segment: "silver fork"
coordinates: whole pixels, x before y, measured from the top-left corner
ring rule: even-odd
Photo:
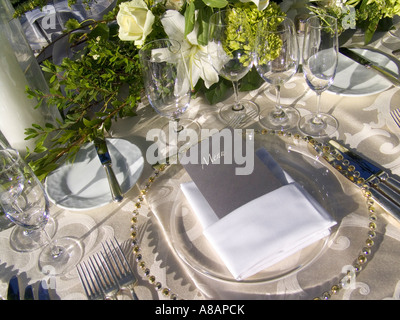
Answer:
[[[127,288],[130,292],[131,296],[133,300],[139,300],[134,290],[134,287],[137,282],[137,280],[124,253],[119,244],[117,240],[114,237],[114,241],[110,240],[102,245],[105,252],[106,262],[108,267],[114,275],[119,287],[119,290],[123,292]]]
[[[230,127],[233,128],[242,127],[249,123],[257,114],[257,112],[256,110],[252,110],[248,113],[242,113],[235,115],[231,118],[227,124],[229,128]]]
[[[87,262],[80,263],[77,267],[79,277],[84,288],[86,294],[89,300],[110,299],[116,299],[116,295],[119,289],[118,283],[117,282],[110,270],[107,269],[106,261],[104,255],[100,252],[88,258]]]
[[[399,109],[395,109],[390,112],[391,115],[394,121],[399,128],[400,128],[400,109],[398,108]]]

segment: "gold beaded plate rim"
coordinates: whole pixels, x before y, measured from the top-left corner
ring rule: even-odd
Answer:
[[[306,143],[310,153],[309,159],[313,159],[322,163],[324,158],[326,157],[325,153],[331,151],[326,146],[308,138],[297,135],[293,135],[289,132],[274,132],[264,130],[260,131],[256,131],[256,137],[263,136],[263,138],[268,137],[280,138],[279,140],[283,141],[288,148],[289,152],[298,151],[294,148]],[[373,202],[369,194],[367,188],[361,188],[358,192],[361,196],[363,200],[367,202],[365,209],[367,209],[370,215],[369,230],[368,237],[365,246],[353,263],[354,269],[358,274],[362,269],[362,265],[366,263],[368,258],[365,256],[371,254],[370,249],[373,245],[374,230],[376,229],[376,216],[374,215]],[[327,239],[324,239],[324,243],[320,251],[311,259],[306,264],[296,268],[290,272],[284,273],[274,279],[270,279],[243,281],[239,282],[244,284],[249,283],[258,283],[269,282],[286,276],[293,273],[301,270],[308,266],[311,262],[315,261],[326,248]],[[347,273],[340,282],[322,295],[321,298],[326,299],[337,292],[344,287],[350,275]],[[153,183],[160,172],[157,169],[154,176],[150,177],[149,181],[143,189],[145,194],[147,193]],[[145,274],[150,278],[152,283],[157,283],[157,289],[161,290],[162,285],[154,279],[154,276],[151,276],[151,272],[146,268]],[[134,254],[139,255],[140,249],[137,244],[135,238],[133,241],[135,245]],[[137,210],[139,210],[141,201],[144,201],[144,197],[139,197],[137,204]],[[331,171],[336,174],[337,172],[330,168],[328,164],[325,165],[328,171]],[[330,240],[338,235],[334,230],[331,234]],[[310,149],[314,150],[315,154],[311,154]],[[170,289],[165,289],[164,291],[169,293]],[[160,168],[164,171],[165,165]],[[215,280],[221,280],[218,276]],[[237,280],[231,281],[237,283]],[[141,265],[145,265],[144,261]]]

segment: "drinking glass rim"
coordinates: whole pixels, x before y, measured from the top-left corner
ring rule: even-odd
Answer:
[[[170,42],[174,45],[172,46],[177,46],[177,52],[175,53],[179,53],[181,50],[181,45],[179,41],[174,39],[164,38],[160,38],[162,39],[156,39],[149,42],[148,42],[140,48],[138,54],[139,52],[140,59],[148,61],[151,61],[151,57],[147,54],[145,52],[151,44],[153,44],[157,42]],[[158,48],[153,48],[156,49],[163,49],[162,47]],[[163,48],[165,49],[166,48],[168,47]]]
[[[9,148],[5,148],[7,149],[1,149],[0,152],[0,161],[1,161],[3,157],[1,155],[5,153],[5,152],[11,155],[12,159],[14,160],[11,164],[7,164],[7,166],[0,169],[0,174],[2,173],[10,170],[18,164],[20,156],[19,151],[15,149]]]
[[[330,15],[326,14],[322,14],[318,15],[313,15],[306,19],[306,25],[308,25],[308,27],[318,29],[323,28],[327,28],[331,27],[328,25],[322,26],[323,25],[315,26],[309,23],[310,20],[317,19],[321,20],[321,18],[325,18],[331,20],[337,25],[337,21],[338,19]]]
[[[229,12],[236,11],[235,8],[228,8],[230,9],[226,9],[218,11],[214,13],[210,16],[209,23],[210,25],[227,26],[228,24],[224,22],[225,23],[217,23],[213,21],[215,16],[222,14],[220,13],[225,13]],[[241,13],[242,16],[245,14]]]

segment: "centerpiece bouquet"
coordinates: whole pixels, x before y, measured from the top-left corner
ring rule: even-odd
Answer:
[[[209,18],[216,11],[227,8],[233,8],[246,14],[247,19],[253,30],[251,37],[254,37],[258,22],[267,17],[292,14],[291,19],[297,13],[327,13],[338,18],[342,31],[360,24],[366,31],[366,43],[370,40],[378,23],[384,19],[392,17],[400,12],[400,0],[287,0],[274,2],[267,0],[117,0],[116,5],[99,21],[81,21],[71,20],[67,22],[63,38],[68,37],[68,51],[76,53],[63,59],[61,64],[56,64],[49,59],[43,62],[43,70],[49,81],[49,92],[41,92],[28,89],[28,94],[39,102],[57,106],[62,117],[56,124],[48,124],[44,127],[34,124],[26,130],[27,139],[36,139],[36,148],[28,151],[28,159],[37,176],[42,179],[65,160],[72,161],[82,145],[106,134],[111,128],[112,123],[122,117],[135,116],[143,94],[143,84],[138,55],[139,49],[146,43],[155,39],[170,38],[180,42],[189,71],[192,89],[195,94],[202,94],[211,105],[225,99],[232,86],[230,82],[220,77],[210,64],[207,51]],[[241,91],[249,91],[257,88],[264,82],[253,68],[240,82]],[[234,42],[237,35],[233,32],[231,36]],[[44,0],[30,0],[41,4]],[[232,24],[236,23],[234,18],[230,20]]]
[[[254,31],[250,37],[254,37],[258,21],[267,17],[284,14],[278,4],[272,1],[222,0],[133,0],[117,2],[115,8],[105,15],[101,21],[82,21],[70,20],[66,25],[65,36],[69,37],[69,51],[84,44],[73,56],[64,58],[61,64],[56,64],[49,59],[43,62],[43,70],[47,76],[49,84],[49,93],[28,89],[28,94],[42,103],[56,105],[62,115],[57,124],[48,124],[44,127],[36,125],[26,129],[27,139],[36,139],[36,150],[28,150],[28,158],[31,166],[39,178],[43,179],[50,172],[58,167],[64,160],[73,161],[79,148],[84,144],[93,140],[98,136],[104,136],[111,128],[112,122],[124,117],[136,115],[136,111],[143,95],[143,85],[138,56],[138,52],[144,44],[155,39],[170,38],[180,42],[190,75],[193,94],[202,94],[212,104],[225,99],[232,83],[221,78],[209,62],[207,49],[208,35],[208,22],[211,15],[222,8],[232,8],[245,13]],[[259,87],[264,82],[253,69],[241,82],[241,90],[251,90]],[[232,32],[232,41],[235,42],[236,33]],[[233,18],[230,23],[237,23]]]
[[[284,12],[305,12],[317,14],[328,14],[338,19],[338,32],[340,33],[347,29],[359,29],[365,33],[364,43],[368,44],[377,30],[388,31],[392,26],[392,18],[400,13],[400,0],[284,0],[281,5]]]

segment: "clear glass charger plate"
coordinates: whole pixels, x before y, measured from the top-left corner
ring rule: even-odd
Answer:
[[[183,167],[177,164],[171,166],[155,180],[147,197],[152,212],[158,221],[170,246],[179,258],[183,262],[192,278],[198,284],[196,277],[201,276],[206,278],[213,283],[221,282],[234,285],[236,289],[242,285],[266,283],[281,279],[307,269],[313,274],[317,269],[320,274],[310,276],[315,278],[307,286],[312,285],[314,280],[337,276],[342,270],[342,265],[351,265],[357,252],[363,244],[364,233],[358,230],[345,235],[350,237],[348,249],[344,250],[342,259],[337,259],[337,252],[331,254],[330,245],[336,241],[340,232],[343,220],[350,215],[363,216],[367,219],[367,207],[365,199],[359,188],[344,177],[332,167],[304,140],[291,137],[267,134],[263,135],[257,133],[255,140],[255,148],[264,147],[291,177],[308,191],[329,213],[337,222],[336,226],[332,228],[330,236],[319,241],[249,278],[239,281],[235,280],[216,254],[213,249],[203,235],[201,226],[191,209],[180,188],[180,184],[191,180]],[[334,258],[333,265],[325,270],[320,270],[317,261],[326,266]],[[364,220],[361,224],[367,225]]]

